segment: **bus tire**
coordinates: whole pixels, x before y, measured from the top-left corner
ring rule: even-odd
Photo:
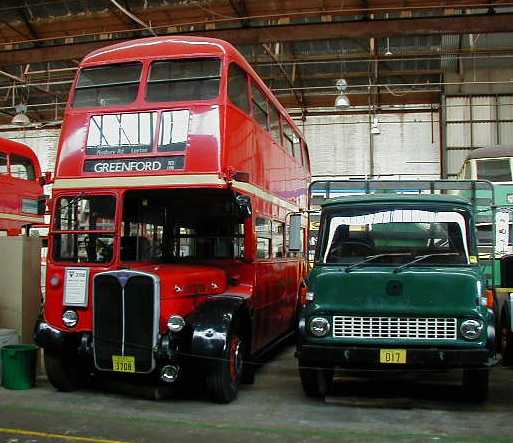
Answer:
[[[47,376],[49,381],[58,391],[67,392],[71,392],[76,390],[85,385],[87,374],[80,370],[78,365],[76,363],[76,357],[70,356],[64,356],[45,351],[44,354],[44,360]]]
[[[463,374],[463,388],[466,399],[476,402],[482,402],[487,401],[489,389],[489,378],[490,370],[487,368],[477,368],[475,369],[464,369]]]
[[[303,360],[299,360],[299,372],[302,385],[304,392],[307,396],[317,398],[325,396],[331,388],[333,383],[334,371],[332,368],[319,368],[317,364]]]
[[[242,338],[236,333],[230,335],[226,343],[226,349],[220,359],[215,363],[214,367],[207,376],[206,381],[207,390],[213,402],[218,403],[230,403],[237,397],[240,383],[242,378],[243,366],[244,344]]]

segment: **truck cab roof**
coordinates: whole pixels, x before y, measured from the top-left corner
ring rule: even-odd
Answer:
[[[471,203],[466,199],[458,196],[443,194],[409,194],[387,193],[383,193],[379,194],[370,194],[350,195],[333,198],[327,200],[321,204],[322,208],[341,205],[354,204],[370,204],[374,203],[378,204],[385,203],[406,203],[435,204],[451,204],[467,206],[471,206]]]

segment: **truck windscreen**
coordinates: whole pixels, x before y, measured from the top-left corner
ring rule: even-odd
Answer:
[[[433,264],[467,264],[469,260],[468,232],[465,218],[460,212],[439,212],[430,210],[377,208],[353,208],[339,210],[328,215],[327,226],[319,257],[323,263],[351,264],[359,262],[371,256],[379,256],[368,264],[377,263],[395,265],[407,263],[419,256],[429,255],[431,256],[419,262],[418,265]]]

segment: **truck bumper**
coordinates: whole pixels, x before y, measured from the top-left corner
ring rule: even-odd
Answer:
[[[313,345],[303,345],[298,347],[296,357],[301,360],[317,364],[321,367],[364,368],[394,369],[409,368],[435,369],[481,367],[487,367],[493,363],[489,349],[456,349],[434,348],[414,348],[397,346],[393,348],[405,349],[407,354],[405,364],[384,364],[379,362],[380,354],[380,349],[385,349],[391,347],[355,347],[341,346],[333,347]]]

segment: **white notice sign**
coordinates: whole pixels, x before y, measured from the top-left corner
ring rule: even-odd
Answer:
[[[79,306],[83,307],[87,306],[87,294],[89,274],[89,268],[66,268],[65,273],[64,296],[64,304],[68,306]]]
[[[496,239],[495,250],[496,254],[499,254],[507,252],[509,243],[509,212],[501,211],[496,211]]]

